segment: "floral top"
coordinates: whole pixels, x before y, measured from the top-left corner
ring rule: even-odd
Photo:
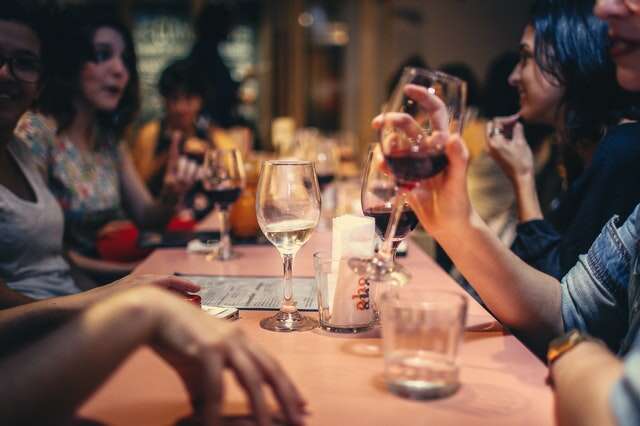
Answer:
[[[57,199],[64,212],[65,224],[65,242],[67,247],[89,256],[97,256],[96,243],[97,232],[107,223],[124,217],[121,200],[119,170],[119,156],[117,144],[107,141],[98,144],[98,149],[92,152],[82,152],[68,138],[57,136],[55,122],[41,115],[28,113],[21,119],[16,130],[16,135],[27,143],[36,157],[36,161],[51,191]]]

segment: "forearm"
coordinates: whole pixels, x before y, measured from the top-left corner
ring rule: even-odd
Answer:
[[[68,259],[72,262],[74,266],[92,276],[107,279],[118,279],[130,273],[137,266],[137,262],[115,262],[92,258],[85,256],[75,251],[68,251]]]
[[[0,281],[0,310],[6,309],[34,302],[36,300],[13,290],[8,287],[4,283]]]
[[[4,403],[0,407],[0,417],[9,424],[57,424],[69,418],[77,408],[135,348],[148,341],[152,334],[155,320],[151,310],[143,305],[141,292],[131,292],[105,303],[100,303],[46,337],[0,361],[0,371],[3,379],[0,383],[0,397]],[[66,398],[51,398],[63,391]]]
[[[543,219],[543,215],[541,209],[535,184],[535,178],[532,173],[522,176],[520,176],[512,180],[517,202],[518,212],[518,218],[521,223],[533,220]]]
[[[609,395],[615,382],[621,377],[623,365],[615,356],[602,345],[592,342],[583,342],[559,358],[553,365],[551,371],[552,377],[556,390],[555,396],[557,417],[559,425],[614,425],[615,421],[609,403]]]
[[[560,306],[560,285],[555,279],[530,267],[516,256],[500,242],[477,214],[472,212],[469,220],[433,235],[455,263],[457,268],[474,287],[487,305],[502,323],[517,331],[538,351],[544,351],[549,340],[561,333],[563,328]],[[465,243],[459,241],[462,235]]]

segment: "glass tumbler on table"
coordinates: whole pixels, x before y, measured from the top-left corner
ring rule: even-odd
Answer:
[[[384,281],[393,273],[398,273],[394,270],[393,251],[393,243],[406,203],[406,194],[419,183],[436,175],[444,170],[448,164],[444,148],[450,134],[461,132],[466,98],[466,82],[441,72],[414,68],[405,68],[402,75],[385,107],[383,114],[374,120],[374,125],[379,129],[382,151],[388,168],[395,178],[398,188],[386,231],[382,246],[369,264],[368,278],[372,281]]]
[[[426,289],[411,285],[403,288],[387,292],[382,297],[382,328],[386,385],[390,391],[398,395],[413,399],[427,399],[443,397],[454,393],[459,387],[459,369],[456,363],[457,350],[463,336],[466,317],[467,303],[465,296],[452,292]]]
[[[293,297],[292,278],[293,259],[300,248],[308,241],[319,221],[321,205],[318,182],[313,164],[309,161],[287,160],[265,161],[262,167],[258,184],[256,199],[256,209],[259,226],[268,240],[278,249],[283,261],[283,299],[279,312],[272,317],[263,319],[260,323],[262,328],[273,331],[298,331],[309,330],[317,326],[317,321],[303,315],[298,311]]]
[[[217,149],[212,149],[206,152],[203,170],[202,183],[203,190],[212,201],[219,214],[220,238],[220,244],[206,259],[211,260],[228,260],[236,256],[232,250],[230,231],[229,211],[231,206],[238,198],[244,185],[244,168],[240,152],[236,149],[225,150]]]

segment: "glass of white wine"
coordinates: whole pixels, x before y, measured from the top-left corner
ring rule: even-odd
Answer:
[[[258,184],[256,199],[256,209],[259,226],[267,238],[278,250],[282,256],[284,273],[283,282],[283,299],[279,312],[272,317],[263,319],[260,323],[262,328],[273,331],[300,331],[309,330],[317,326],[316,321],[303,315],[298,311],[293,297],[292,278],[293,259],[298,250],[308,241],[319,220],[321,208],[319,185],[313,163],[309,161],[287,160],[265,161],[262,167]]]

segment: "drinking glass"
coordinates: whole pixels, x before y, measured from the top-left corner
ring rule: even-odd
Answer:
[[[283,299],[280,310],[275,316],[263,319],[260,323],[262,328],[273,331],[298,331],[309,330],[317,326],[316,321],[303,315],[298,311],[293,297],[292,280],[292,270],[294,257],[297,252],[308,240],[319,221],[321,205],[318,181],[313,164],[309,161],[289,160],[265,161],[262,167],[257,189],[256,208],[258,223],[266,237],[280,252],[283,262]]]
[[[386,165],[384,157],[379,142],[370,145],[364,170],[361,189],[361,202],[364,215],[374,218],[377,234],[383,241],[398,191],[395,179]],[[395,264],[395,253],[398,246],[418,224],[418,218],[409,205],[405,203],[394,235],[392,239],[392,258]],[[399,266],[394,264],[394,269]]]
[[[382,329],[385,364],[385,380],[390,391],[401,396],[414,399],[426,399],[446,396],[455,392],[459,387],[459,371],[456,361],[458,347],[463,336],[466,317],[467,303],[465,296],[453,292],[432,290],[410,285],[403,288],[389,291],[382,296]]]
[[[375,122],[380,129],[380,137],[382,150],[387,166],[396,179],[398,190],[381,248],[369,264],[368,278],[373,281],[383,281],[394,271],[393,252],[393,243],[406,201],[406,193],[420,182],[436,175],[446,168],[448,160],[443,150],[450,133],[461,133],[466,99],[466,82],[441,72],[415,68],[405,68],[402,75],[385,107],[384,112]]]
[[[202,179],[202,186],[206,194],[212,201],[219,214],[220,230],[220,243],[216,249],[207,256],[207,260],[228,260],[238,255],[233,253],[231,244],[230,231],[229,210],[231,206],[238,198],[244,185],[244,168],[240,152],[236,149],[225,150],[219,149],[209,149],[205,156]]]

